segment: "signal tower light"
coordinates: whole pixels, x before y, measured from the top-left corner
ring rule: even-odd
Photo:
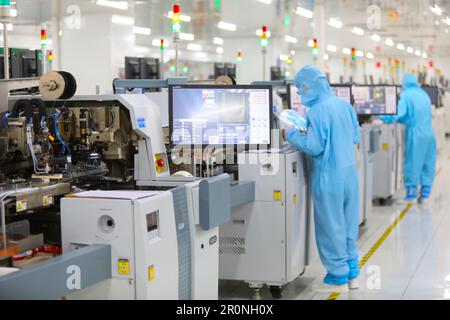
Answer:
[[[268,36],[268,28],[267,26],[263,26],[262,29],[261,42],[261,46],[265,51],[267,48],[269,43]]]
[[[243,55],[242,51],[238,51],[237,56],[237,60],[238,62],[242,62],[243,60]]]
[[[353,48],[351,50],[351,56],[352,62],[355,62],[356,60],[356,50],[357,49]]]
[[[312,53],[315,58],[319,55],[319,51],[318,40],[319,39],[315,38],[313,40],[313,46]]]
[[[172,20],[172,31],[174,35],[174,40],[178,41],[180,36],[181,30],[181,5],[177,3],[173,5],[173,8],[172,13],[173,11]]]
[[[160,50],[163,51],[165,50],[165,45],[164,47],[165,44],[164,39],[160,39]]]

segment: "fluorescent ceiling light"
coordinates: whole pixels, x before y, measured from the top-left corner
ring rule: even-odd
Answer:
[[[373,59],[376,57],[371,53],[370,52],[366,54],[366,56],[367,58],[372,60]]]
[[[450,25],[450,18],[448,17],[447,17],[444,19],[441,20],[448,25]]]
[[[294,44],[298,43],[298,39],[294,37],[287,35],[285,37],[285,41],[289,43],[293,43]]]
[[[397,49],[401,51],[404,51],[405,50],[405,46],[404,45],[400,43],[400,44],[397,45]]]
[[[408,47],[407,50],[408,53],[413,54],[414,54],[414,49],[412,47]]]
[[[224,40],[222,38],[216,37],[213,39],[213,43],[216,45],[222,45],[224,44]]]
[[[187,15],[181,14],[180,16],[180,20],[183,22],[189,22],[191,21],[191,17]],[[167,17],[167,18],[172,19],[173,17],[173,11],[169,11]]]
[[[327,47],[327,51],[332,52],[337,52],[337,47],[333,45],[328,45]]]
[[[221,47],[217,47],[216,49],[216,53],[219,54],[223,54],[224,53],[224,49]]]
[[[378,42],[382,41],[381,40],[381,37],[377,34],[373,34],[371,37],[372,40]]]
[[[290,52],[291,56],[295,56],[296,55],[296,51],[295,50],[291,50]]]
[[[329,55],[328,54],[324,54],[323,58],[325,59],[323,60],[329,60]]]
[[[133,29],[133,33],[147,36],[151,35],[151,29],[149,28],[144,27],[140,27],[134,26]]]
[[[156,47],[160,47],[161,45],[161,39],[153,39],[152,41],[152,45]],[[164,47],[167,48],[169,47],[169,41],[165,40],[164,41]]]
[[[340,21],[334,18],[330,18],[328,22],[328,25],[335,28],[341,29],[343,27],[343,23]]]
[[[260,37],[264,34],[263,33],[262,29],[258,29],[256,32],[256,35]],[[271,37],[271,33],[272,32],[268,31],[267,30],[266,35],[269,39]]]
[[[388,38],[387,40],[386,38],[385,44],[388,46],[393,47],[394,45],[394,43],[392,39]]]
[[[186,41],[194,41],[195,38],[193,34],[185,33],[180,33],[180,39]]]
[[[136,52],[141,53],[149,53],[150,49],[149,51],[149,48],[140,46],[136,46],[135,48]]]
[[[352,30],[352,33],[357,34],[355,35],[363,36],[365,32],[364,31],[364,30],[358,27],[354,27]]]
[[[128,25],[134,25],[134,18],[126,16],[113,15],[112,18],[112,22],[113,24]]]
[[[311,19],[313,18],[313,12],[309,10],[305,9],[301,7],[297,7],[296,12],[296,14],[306,18]]]
[[[229,23],[222,21],[220,21],[218,25],[218,28],[223,30],[230,31],[235,31],[237,30],[237,26],[235,24]]]
[[[103,6],[117,9],[124,10],[128,10],[128,2],[126,1],[119,1],[101,0],[96,0],[95,3],[100,6]]]
[[[282,61],[287,61],[288,59],[288,55],[282,54],[279,56],[279,59]]]
[[[202,51],[202,46],[198,44],[190,43],[189,45],[188,43],[187,49],[191,51]]]
[[[422,56],[424,59],[428,59],[428,54],[425,52],[424,51]]]
[[[272,0],[256,0],[259,2],[270,5],[272,2]]]
[[[422,52],[420,50],[416,50],[415,53],[416,56],[421,57],[422,56]]]
[[[352,50],[348,48],[344,48],[342,52],[347,55],[351,55],[352,51]]]
[[[360,57],[364,57],[364,55],[363,51],[356,51],[356,56]]]
[[[436,3],[435,5],[431,7],[430,5],[430,10],[437,15],[440,16],[442,15],[443,11]]]

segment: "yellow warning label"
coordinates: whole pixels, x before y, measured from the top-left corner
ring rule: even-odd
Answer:
[[[16,202],[16,212],[21,212],[27,210],[27,201],[25,200],[21,200]]]
[[[130,272],[130,264],[128,259],[119,259],[118,264],[118,270],[119,274],[124,275],[128,275]]]
[[[43,199],[42,202],[44,206],[48,206],[53,204],[53,196],[51,195],[45,195],[44,197],[43,195]]]
[[[153,281],[155,278],[155,270],[154,265],[150,265],[152,266],[149,266],[148,271],[148,279],[149,281]]]
[[[293,200],[294,205],[298,204],[297,203],[297,197],[295,194]]]
[[[387,151],[389,149],[389,145],[387,144],[383,144],[382,147],[383,151]]]
[[[281,201],[282,199],[282,192],[280,191],[274,191],[274,200],[277,201]]]

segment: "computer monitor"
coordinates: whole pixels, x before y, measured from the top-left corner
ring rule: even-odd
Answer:
[[[395,86],[354,86],[352,90],[353,94],[355,110],[358,115],[364,115],[368,116],[373,115],[397,115],[397,90]]]
[[[264,146],[269,147],[271,143],[272,95],[272,86],[229,86],[185,85],[183,86],[169,86],[169,128],[172,146],[179,145],[236,145],[249,147]]]
[[[307,107],[303,105],[300,95],[298,94],[298,90],[296,86],[292,84],[289,84],[287,89],[287,94],[288,108],[291,110],[295,111],[300,115],[305,118],[307,117],[308,108]]]
[[[137,57],[125,57],[125,75],[126,79],[141,79],[141,74],[140,59]]]
[[[440,107],[439,94],[439,90],[437,86],[422,86],[422,89],[429,95],[432,105],[437,106],[435,107]]]
[[[352,87],[349,85],[333,85],[335,84],[331,85],[331,88],[334,94],[338,97],[350,104],[353,104],[352,97]]]

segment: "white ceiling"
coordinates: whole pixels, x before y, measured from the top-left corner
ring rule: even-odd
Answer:
[[[392,53],[401,54],[396,48],[390,48],[383,43],[379,44],[369,39],[371,33],[367,28],[367,8],[371,5],[378,5],[382,9],[381,22],[381,29],[375,31],[385,39],[389,37],[396,43],[400,43],[417,49],[429,51],[431,48],[434,54],[450,54],[450,33],[446,33],[450,27],[440,20],[450,14],[450,0],[435,1],[431,0],[389,0],[385,1],[367,0],[325,0],[327,18],[339,17],[345,25],[340,30],[327,26],[327,43],[334,44],[340,48],[351,47],[374,52],[379,48],[382,52],[388,54]],[[312,21],[294,14],[297,5],[313,10],[315,0],[273,0],[269,6],[256,0],[221,0],[221,8],[217,11],[214,6],[215,0],[180,0],[182,11],[192,17],[192,21],[184,26],[185,32],[194,33],[197,41],[210,42],[214,36],[218,36],[228,39],[248,37],[255,37],[255,30],[266,24],[274,37],[289,35],[299,38],[299,44],[290,46],[294,49],[305,48],[307,40],[313,37]],[[130,0],[128,11],[96,6],[93,0],[73,0],[69,2],[80,6],[82,14],[109,13],[134,16],[136,25],[151,28],[154,36],[170,35],[170,20],[163,16],[171,9],[172,1],[162,0]],[[34,27],[44,21],[51,20],[52,0],[16,0],[18,15],[13,24]],[[220,20],[234,23],[239,27],[237,32],[220,31],[216,26]],[[445,12],[443,17],[437,16],[428,8],[436,2]],[[355,26],[365,29],[366,33],[363,37],[352,34],[351,29]],[[289,26],[284,25],[284,18],[287,14],[291,19]],[[17,28],[14,32],[25,32],[25,28]],[[64,7],[60,12],[65,13]],[[68,2],[61,0],[61,4]]]

